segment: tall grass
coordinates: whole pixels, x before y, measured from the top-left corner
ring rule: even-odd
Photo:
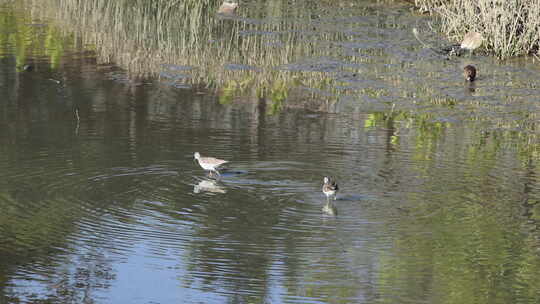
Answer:
[[[423,11],[428,11],[436,14],[441,17],[443,31],[456,41],[460,41],[467,32],[473,31],[481,33],[484,37],[483,48],[501,58],[531,54],[538,54],[540,42],[540,0],[419,0],[415,0],[415,4]]]

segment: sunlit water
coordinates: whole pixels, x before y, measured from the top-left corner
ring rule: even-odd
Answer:
[[[358,42],[338,44],[336,58],[304,58],[295,63],[275,66],[279,70],[321,70],[339,79],[347,93],[323,112],[287,108],[276,114],[265,101],[241,99],[227,104],[210,92],[172,84],[163,76],[133,83],[121,69],[96,64],[94,54],[72,46],[66,49],[59,66],[55,60],[30,53],[23,59],[15,53],[17,43],[7,38],[1,46],[0,83],[0,303],[538,303],[540,299],[540,195],[536,125],[539,67],[525,61],[500,63],[488,58],[470,57],[444,60],[419,47],[409,31],[419,18],[402,7],[397,11],[376,5],[361,18],[345,10],[319,18],[320,32],[355,28]],[[208,176],[193,159],[194,152],[231,161],[218,178]],[[463,83],[458,67],[472,59],[484,65],[474,88]],[[324,175],[336,178],[341,190],[329,206],[321,190]],[[347,74],[343,68],[352,52],[365,58],[365,63],[355,65],[363,74]],[[5,21],[26,13],[8,6],[0,11]],[[389,29],[383,20],[403,20],[404,29]],[[33,72],[20,71],[21,60],[34,62]],[[361,95],[361,88],[384,90],[383,95]],[[163,64],[164,71],[184,73],[186,68]],[[6,26],[1,35],[6,38],[17,28]],[[236,17],[245,22],[276,22]],[[245,69],[233,62],[228,69]],[[426,102],[437,97],[441,102]],[[251,2],[247,9],[257,10]],[[372,54],[358,52],[367,48]]]

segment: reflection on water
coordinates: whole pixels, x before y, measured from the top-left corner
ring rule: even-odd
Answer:
[[[329,201],[323,206],[322,210],[324,214],[332,216],[337,216],[338,212],[338,210],[336,206],[330,201]]]
[[[540,303],[540,203],[540,191],[537,116],[538,77],[533,77],[536,67],[519,61],[498,64],[482,57],[457,58],[455,62],[441,61],[417,47],[409,29],[421,16],[412,16],[402,3],[362,1],[333,3],[305,0],[297,3],[250,1],[233,16],[212,21],[207,36],[180,36],[197,51],[206,47],[199,39],[228,31],[237,57],[219,58],[220,51],[210,51],[193,63],[169,61],[150,56],[157,77],[137,78],[112,64],[98,64],[107,54],[61,33],[48,22],[70,22],[68,17],[54,21],[37,19],[50,13],[37,4],[5,3],[0,7],[0,58],[0,197],[0,302],[101,303],[478,303]],[[231,161],[219,179],[208,177],[192,159],[195,151]],[[270,70],[277,82],[265,83],[275,89],[262,94],[251,92],[251,83],[240,81],[244,74]],[[217,97],[205,91],[197,73],[208,73],[204,65],[226,69]],[[469,60],[480,61],[479,78],[473,88],[463,83],[459,65]],[[339,199],[328,203],[320,187],[324,175],[339,179]],[[251,57],[249,43],[282,47],[269,56]],[[326,95],[333,98],[317,99],[329,113],[304,110],[305,97]],[[131,47],[145,37],[112,36],[116,46]],[[209,16],[215,5],[202,1],[193,13]],[[93,38],[107,45],[110,33],[99,32]],[[275,101],[295,100],[298,110]],[[56,14],[76,13],[66,1],[67,9]],[[32,63],[33,72],[16,68]],[[230,89],[228,80],[243,90]],[[121,68],[134,68],[119,60]]]
[[[206,192],[217,193],[226,193],[226,189],[217,182],[219,181],[206,179],[205,180],[201,180],[199,183],[194,186],[193,192],[196,193]]]

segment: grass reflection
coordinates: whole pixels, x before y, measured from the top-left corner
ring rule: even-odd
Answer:
[[[347,34],[347,29],[331,25],[322,20],[320,15],[309,15],[309,12],[323,12],[328,8],[326,3],[298,2],[293,10],[279,1],[267,3],[246,3],[246,7],[235,16],[225,17],[216,14],[218,2],[212,1],[110,1],[98,0],[84,1],[58,0],[44,4],[39,1],[25,0],[18,4],[31,13],[31,19],[54,19],[54,26],[47,27],[46,49],[52,52],[50,61],[55,66],[64,48],[65,38],[95,51],[99,62],[104,63],[113,62],[130,73],[132,78],[158,76],[178,86],[185,84],[213,87],[225,87],[229,93],[239,94],[248,87],[255,91],[263,91],[266,96],[286,95],[301,82],[305,87],[330,93],[324,95],[307,93],[320,101],[328,99],[336,100],[340,94],[333,84],[333,72],[348,70],[356,71],[363,58],[351,56],[346,62],[333,61],[337,54],[335,46],[355,39],[354,35]],[[354,10],[360,15],[372,13],[370,6],[357,5],[354,1],[346,1],[343,6]],[[273,109],[280,108],[281,97],[274,100]],[[164,64],[178,69],[164,72]],[[21,35],[27,41],[39,41],[31,38]],[[21,62],[25,62],[25,57],[20,57]],[[261,6],[256,9],[249,6]]]

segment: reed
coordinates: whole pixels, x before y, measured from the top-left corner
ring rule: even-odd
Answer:
[[[502,59],[516,56],[533,54],[538,56],[540,41],[540,0],[516,0],[512,1],[500,0],[415,0],[416,6],[422,11],[428,11],[439,16],[442,24],[440,28],[453,40],[460,42],[468,32],[478,32],[485,38],[482,45],[484,49]]]

